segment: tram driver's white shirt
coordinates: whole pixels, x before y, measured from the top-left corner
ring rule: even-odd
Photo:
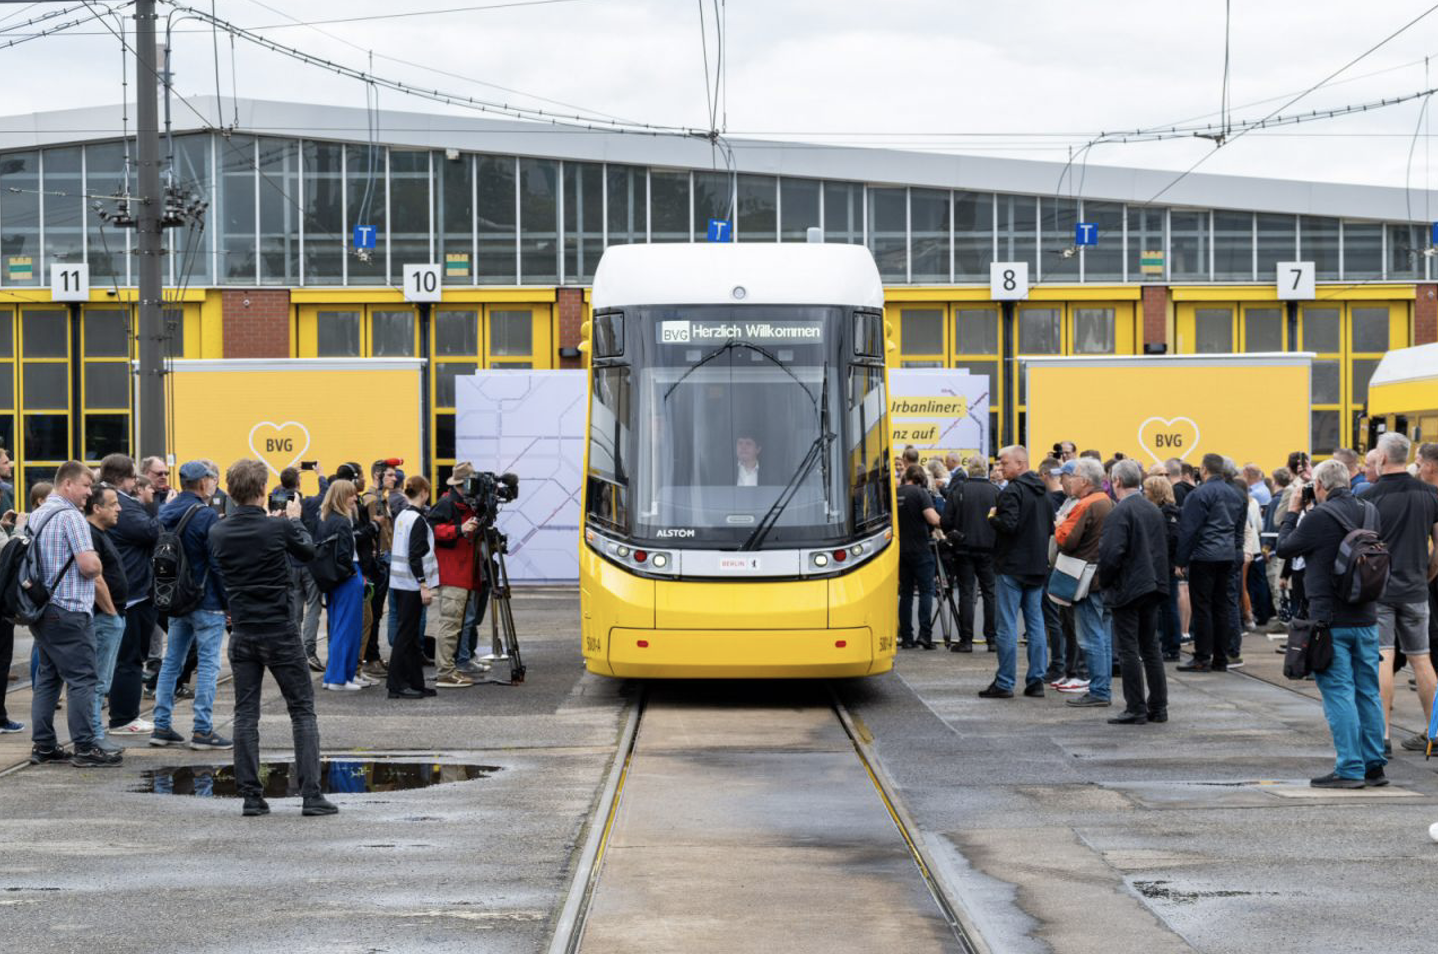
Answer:
[[[752,469],[746,468],[741,461],[738,466],[738,473],[737,486],[758,486],[758,465],[756,464]]]

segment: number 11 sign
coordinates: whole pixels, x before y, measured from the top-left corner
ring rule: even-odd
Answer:
[[[52,300],[56,302],[84,302],[89,300],[89,284],[88,265],[76,263],[56,263],[51,265],[51,290]]]

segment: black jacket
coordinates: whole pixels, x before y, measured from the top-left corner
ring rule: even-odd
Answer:
[[[956,531],[964,538],[957,545],[961,551],[985,553],[992,551],[995,544],[995,532],[988,520],[988,514],[996,505],[999,489],[986,476],[951,480],[940,526],[946,535]]]
[[[1223,477],[1211,477],[1188,493],[1182,506],[1177,562],[1179,566],[1187,566],[1191,561],[1214,562],[1234,562],[1236,553],[1242,551],[1248,504]]]
[[[1337,627],[1358,627],[1376,624],[1376,603],[1352,604],[1336,598],[1336,583],[1333,570],[1336,556],[1346,532],[1331,511],[1340,510],[1357,527],[1363,526],[1363,503],[1346,488],[1329,493],[1326,501],[1312,510],[1300,524],[1296,513],[1287,512],[1279,531],[1276,552],[1281,558],[1305,557],[1304,583],[1310,618]]]
[[[1048,573],[1048,545],[1054,529],[1054,513],[1049,501],[1047,489],[1039,476],[1033,472],[1026,472],[1008,483],[997,495],[995,513],[990,522],[996,532],[995,547],[995,571],[999,574],[1019,577],[1032,584],[1042,583]]]
[[[1180,507],[1175,504],[1164,504],[1160,509],[1164,519],[1167,537],[1167,550],[1171,575],[1175,571],[1181,512]]]
[[[1119,501],[1103,522],[1098,561],[1098,575],[1106,606],[1126,607],[1154,594],[1168,595],[1170,577],[1168,532],[1163,512],[1140,493],[1134,493]]]
[[[263,508],[254,506],[237,506],[224,520],[218,521],[209,533],[208,544],[213,567],[222,578],[229,602],[229,610],[235,632],[251,635],[279,636],[291,630],[289,595],[291,583],[289,556],[306,562],[314,556],[314,545],[300,521],[269,516]]]
[[[356,561],[355,536],[355,525],[349,517],[335,512],[320,522],[313,543],[317,546],[336,534],[341,538],[338,545],[337,558],[341,564]]]
[[[133,497],[119,493],[120,512],[116,526],[107,532],[118,551],[124,568],[129,594],[136,599],[151,593],[153,574],[151,560],[161,527],[159,520],[146,506]]]

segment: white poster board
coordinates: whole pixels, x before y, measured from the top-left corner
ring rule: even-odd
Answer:
[[[496,526],[509,537],[508,571],[514,583],[570,583],[578,580],[578,551],[586,389],[586,374],[574,371],[493,370],[456,378],[456,460],[471,462],[477,471],[512,472],[519,476],[519,498],[503,506]]]
[[[961,461],[976,456],[986,460],[989,455],[989,423],[990,389],[988,375],[972,375],[961,369],[891,369],[889,373],[891,426],[895,458],[910,444],[919,451],[921,463],[936,456],[941,460],[950,452],[957,453]]]

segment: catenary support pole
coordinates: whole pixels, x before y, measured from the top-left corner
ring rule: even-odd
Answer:
[[[165,198],[160,186],[156,43],[156,0],[136,0],[136,61],[135,72],[139,200],[137,204],[136,223],[139,288],[139,312],[138,335],[139,379],[137,406],[138,456],[168,455],[165,407],[165,387],[163,357],[164,332],[162,316],[164,245],[162,226]]]

